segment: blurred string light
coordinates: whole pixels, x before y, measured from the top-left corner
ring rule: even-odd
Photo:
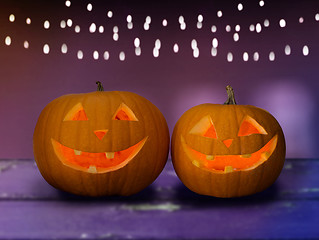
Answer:
[[[269,27],[270,23],[269,19],[264,19],[264,21],[259,23],[249,25],[249,31],[259,33],[265,28]],[[239,33],[242,27],[238,24],[233,27],[229,24],[225,26],[226,32],[232,32],[233,30],[232,37],[234,42],[238,42],[240,38]],[[102,34],[105,30],[103,25],[97,26],[96,23],[91,23],[89,27],[89,32],[94,33],[97,31]],[[198,59],[200,51],[196,39],[191,40],[191,45],[193,52],[193,57]],[[159,57],[162,42],[157,38],[153,50],[153,57]],[[135,52],[135,56],[140,56],[142,51],[140,44],[140,38],[135,38],[134,42]],[[213,38],[212,42],[211,51],[211,56],[217,56],[217,49],[219,45],[217,38]],[[73,27],[73,22],[70,18],[66,20],[61,20],[60,24],[60,28]],[[203,29],[204,16],[201,14],[197,14],[197,29]],[[186,28],[185,16],[181,15],[178,18],[179,26],[181,30],[185,30]],[[126,15],[127,29],[133,29],[133,18],[131,14]],[[113,41],[119,41],[119,30],[118,26],[113,26]],[[149,30],[152,20],[151,16],[146,16],[144,24],[144,30]],[[301,50],[303,56],[308,56],[310,52],[308,45],[304,45]],[[226,58],[228,62],[233,62],[235,53],[231,52],[226,53]],[[287,56],[291,55],[291,45],[284,45],[284,54]],[[268,61],[275,61],[276,55],[274,51],[270,51],[268,57]],[[278,23],[281,28],[285,28],[287,25],[286,19],[281,18]],[[65,42],[61,46],[61,53],[65,54],[68,53],[68,47]],[[50,54],[50,47],[48,44],[44,44],[43,49],[43,54]],[[244,52],[241,59],[245,62],[249,61],[250,57],[248,52]],[[251,59],[258,62],[260,57],[258,52],[255,52],[251,55]],[[45,20],[43,24],[44,29],[50,29],[51,25],[50,20]],[[172,49],[174,53],[178,53],[180,51],[178,43],[174,43]],[[83,59],[84,55],[83,50],[78,50],[77,55],[77,59]],[[10,46],[12,43],[11,37],[7,36],[5,39],[5,45]],[[244,11],[244,6],[240,1],[237,5],[237,11]],[[13,13],[9,15],[9,22],[16,22],[16,17]],[[92,3],[87,3],[86,10],[90,12],[93,11],[93,7]],[[93,59],[98,60],[100,57],[98,51],[93,51]],[[119,60],[124,61],[126,57],[123,51],[119,53]],[[212,33],[217,33],[217,25],[211,25],[210,29]],[[105,51],[102,57],[106,60],[110,59],[109,52]],[[163,27],[167,27],[168,23],[167,19],[163,18],[161,23]],[[109,9],[106,13],[108,18],[113,18],[113,12]],[[81,29],[79,25],[75,25],[74,28],[75,33],[80,33]],[[223,14],[222,9],[216,12],[218,18],[222,18]],[[71,7],[71,0],[65,0],[65,7]],[[29,42],[25,40],[23,43],[25,49],[29,48]],[[314,16],[315,21],[319,22],[319,13],[315,13]],[[262,0],[258,1],[260,7],[265,6],[265,1]],[[25,21],[26,24],[31,24],[31,18],[27,17]],[[304,17],[297,18],[299,23],[304,23]]]
[[[240,11],[244,10],[242,9],[244,8],[242,3],[239,3],[237,7],[238,10]]]
[[[10,35],[9,37],[8,35],[5,39],[5,45],[10,46],[12,42]]]
[[[114,17],[113,16],[113,12],[109,10],[107,13],[107,17],[110,18]]]
[[[24,45],[23,43],[25,49],[28,49],[29,47],[29,42],[28,41],[24,41]]]
[[[44,27],[45,29],[49,29],[50,27],[50,23],[47,19],[44,23]]]
[[[232,62],[233,60],[233,55],[230,51],[227,55],[227,60],[228,62]]]
[[[214,57],[218,56],[217,55],[217,48],[212,47],[211,50],[211,55]]]
[[[168,21],[165,19],[163,19],[162,24],[165,28],[168,24]]]
[[[279,23],[280,27],[284,28],[285,26],[286,28],[286,23],[285,19],[280,19]]]
[[[119,39],[119,30],[118,26],[114,26],[113,29],[113,39],[114,41],[118,41]]]
[[[216,31],[217,33],[217,27],[214,25],[212,25],[211,28],[211,32],[215,33]]]
[[[67,46],[64,42],[64,44],[62,44],[61,48],[61,52],[64,54],[66,54],[68,50]]]
[[[257,23],[255,28],[257,33],[260,33],[262,31],[262,27],[260,23]]]
[[[74,30],[75,30],[76,33],[80,33],[80,26],[76,25]]]
[[[148,15],[145,19],[144,27],[144,31],[145,29],[146,31],[150,29],[151,19],[150,15],[149,17]]]
[[[128,15],[126,21],[127,19],[127,28],[129,29],[133,29],[133,21],[132,23],[133,19],[131,15]]]
[[[274,61],[275,59],[275,54],[272,50],[269,54],[269,59],[270,61]]]
[[[48,44],[45,44],[43,47],[43,53],[45,54],[49,54],[50,50],[50,48]]]
[[[256,51],[253,55],[253,59],[254,61],[258,61],[259,59],[259,53],[257,52]]]
[[[200,29],[201,29],[203,25],[203,21],[204,19],[202,14],[199,14],[198,17],[197,28]]]
[[[68,19],[66,23],[68,27],[72,27],[73,23],[72,19]]]
[[[305,47],[304,45],[302,51],[304,56],[308,56],[309,54],[309,48],[306,44]]]
[[[183,16],[181,16],[183,15],[179,16],[178,20],[180,24],[180,28],[181,30],[185,30],[186,28],[186,24]]]
[[[93,54],[93,56],[94,60],[98,60],[99,58],[99,52],[98,51],[94,51]]]
[[[264,27],[269,27],[270,23],[268,19],[265,19],[264,22]]]
[[[78,50],[77,54],[77,58],[81,60],[82,58],[83,60],[84,55],[82,50]]]
[[[124,61],[126,56],[125,55],[125,54],[122,50],[119,54],[119,59],[120,61]]]
[[[291,54],[291,47],[288,45],[286,45],[285,48],[284,53],[285,51],[285,55],[287,55],[287,56]]]
[[[87,5],[87,9],[88,11],[92,11],[93,7],[91,3],[90,3],[88,4]]]
[[[173,49],[174,53],[178,53],[179,49],[179,47],[177,43],[175,43],[173,47]]]
[[[91,23],[90,27],[89,28],[89,32],[92,33],[96,32],[96,28],[97,28],[95,23]]]
[[[14,14],[10,14],[9,16],[9,20],[10,22],[14,22],[15,20],[15,15]]]
[[[141,49],[140,45],[141,43],[139,38],[137,36],[134,40],[135,51],[135,55],[137,56],[141,56]]]
[[[239,41],[239,34],[238,33],[234,33],[233,38],[233,39],[235,42]]]
[[[104,31],[104,26],[101,25],[99,28],[99,33],[103,33]]]
[[[243,55],[243,59],[246,63],[249,59],[249,56],[247,52],[244,52]]]
[[[218,46],[218,39],[216,38],[215,37],[212,41],[212,47],[217,48]]]
[[[104,60],[108,60],[110,57],[110,55],[108,51],[105,51],[103,54],[103,56]]]
[[[63,19],[60,23],[60,27],[63,29],[64,28],[66,28],[66,21],[64,20]]]
[[[197,40],[195,39],[194,38],[191,42],[191,47],[193,50],[193,56],[194,58],[198,58],[199,56],[199,49],[197,44]]]
[[[161,41],[158,39],[156,39],[154,48],[153,49],[153,55],[155,58],[159,57],[159,51],[161,47]]]
[[[72,6],[71,5],[71,1],[67,0],[66,2],[65,0],[65,5],[68,7]]]

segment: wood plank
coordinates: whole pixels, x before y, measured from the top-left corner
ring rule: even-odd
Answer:
[[[129,197],[86,198],[64,193],[53,188],[44,181],[32,160],[0,160],[0,239],[91,239],[100,238],[123,239],[129,238],[140,239],[221,239],[314,239],[319,238],[319,173],[319,160],[309,160],[288,159],[283,172],[275,184],[264,192],[247,197],[231,199],[221,199],[198,195],[187,189],[178,179],[170,161],[163,172],[153,184],[140,193]]]
[[[259,239],[314,239],[319,237],[319,209],[318,201],[301,200],[299,201],[271,201],[233,204],[234,202],[205,203],[196,202],[192,204],[169,202],[138,203],[130,202],[86,201],[0,201],[0,239],[94,239],[99,238],[126,239],[130,238],[137,239]]]

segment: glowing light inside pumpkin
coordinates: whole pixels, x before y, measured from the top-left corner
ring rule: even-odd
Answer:
[[[185,140],[182,136],[181,140],[184,150],[190,159],[193,164],[197,167],[205,169],[210,171],[225,172],[225,173],[234,171],[245,170],[250,170],[258,166],[267,160],[271,156],[275,149],[277,144],[278,137],[276,134],[273,138],[260,149],[254,153],[238,155],[207,155],[193,149],[186,144]]]
[[[78,103],[68,112],[63,121],[84,121],[88,120],[87,116],[81,103]]]
[[[108,131],[109,130],[105,129],[103,130],[95,130],[94,132],[96,136],[97,136],[99,140],[102,140]]]
[[[254,134],[262,134],[266,135],[267,133],[265,129],[254,119],[249,116],[246,116],[242,122],[238,133],[238,136],[246,136]]]
[[[146,137],[136,144],[126,149],[118,151],[110,152],[96,152],[96,153],[80,151],[66,146],[53,139],[51,139],[54,151],[62,163],[67,166],[79,170],[91,173],[103,173],[120,169],[126,165],[137,155],[144,145],[148,138]]]
[[[139,121],[133,112],[126,104],[122,103],[115,113],[113,117],[111,118],[114,120],[118,120],[135,121]]]
[[[217,138],[217,134],[215,128],[211,119],[210,116],[205,116],[191,129],[189,133],[198,135],[210,138]]]

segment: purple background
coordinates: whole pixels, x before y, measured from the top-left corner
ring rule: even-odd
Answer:
[[[0,7],[0,158],[33,158],[32,145],[32,137],[37,118],[47,103],[64,94],[96,91],[96,80],[103,82],[105,90],[122,90],[135,92],[149,99],[160,109],[167,120],[171,133],[178,118],[190,107],[206,102],[223,103],[226,99],[225,85],[231,84],[235,90],[236,97],[238,104],[250,104],[266,109],[274,115],[282,126],[286,137],[287,147],[287,157],[318,157],[317,148],[319,137],[318,90],[319,22],[314,18],[319,11],[319,1],[266,1],[262,8],[257,1],[133,1],[71,1],[71,7],[66,7],[64,0],[46,1],[23,1],[1,0]],[[137,36],[141,40],[142,56],[135,56],[134,40]],[[156,38],[161,40],[160,56],[156,58],[152,55]],[[94,22],[97,26],[104,25],[104,32],[89,33],[89,25]],[[191,46],[192,39],[196,39],[200,53],[199,58],[194,58]],[[217,56],[211,56],[212,38],[218,38]],[[261,23],[262,29],[260,33],[249,30],[249,25]],[[72,18],[72,27],[60,28],[60,22]],[[203,26],[200,30],[196,26],[198,14],[204,15]],[[237,23],[241,27],[239,33],[239,42],[234,42],[233,37]],[[151,16],[150,30],[146,31],[143,27],[146,16]],[[186,24],[186,30],[181,31],[178,20],[183,14]],[[119,27],[119,41],[113,41],[113,26]],[[133,17],[133,29],[127,29],[127,14]],[[302,49],[306,44],[310,49],[309,55],[303,56]],[[81,61],[77,58],[77,50],[82,50],[85,56]],[[66,54],[61,53],[61,46],[65,43],[69,47]],[[287,57],[284,50],[287,43],[291,48],[291,54]],[[43,47],[47,43],[50,47],[49,54],[43,54]],[[111,57],[107,60],[103,60],[103,53],[107,49]],[[118,60],[120,51],[125,51],[125,61]],[[275,61],[270,61],[268,55],[272,50],[276,56]],[[227,61],[227,52],[232,52],[234,58],[232,62]],[[287,25],[283,28],[279,26],[279,19],[285,19]],[[259,61],[253,61],[253,52],[259,52]],[[9,35],[12,41],[10,46],[5,45],[5,39]],[[43,24],[47,19],[50,23],[50,29],[44,29]],[[93,51],[99,51],[99,60],[93,59]],[[176,42],[179,46],[179,53],[174,53],[173,46]],[[249,58],[247,62],[243,60],[243,52],[248,52]],[[9,22],[9,14],[15,14],[15,22]],[[87,12],[86,5],[92,2],[93,10]],[[269,19],[270,27],[264,27],[264,19]],[[75,33],[74,28],[78,24],[81,28],[80,33]],[[211,25],[216,25],[217,33],[211,32]],[[245,8],[240,12],[237,7],[240,2]],[[29,48],[25,49],[23,45],[24,41],[29,41]],[[113,18],[106,17],[109,10],[113,12]],[[162,24],[163,19],[167,19],[168,24],[165,28]],[[221,9],[223,16],[219,18],[216,13]],[[33,21],[29,26],[26,22],[28,17]],[[231,32],[225,30],[226,25],[230,25]],[[304,19],[303,23],[298,22],[300,17]]]

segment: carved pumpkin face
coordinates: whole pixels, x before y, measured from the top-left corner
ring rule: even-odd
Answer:
[[[149,136],[146,136],[135,144],[124,149],[120,149],[117,151],[95,152],[89,152],[83,151],[78,148],[73,148],[62,144],[53,138],[51,140],[54,151],[61,162],[65,165],[78,170],[91,173],[103,173],[117,170],[123,167],[131,161],[139,152],[143,147]],[[66,115],[62,122],[71,122],[68,124],[76,124],[77,121],[90,121],[81,103],[77,103]],[[125,103],[121,103],[111,119],[114,121],[138,121],[138,119],[130,108]],[[96,137],[95,141],[102,144],[103,139],[109,131],[109,129],[97,129],[92,132],[95,136],[91,135],[92,139]]]
[[[243,151],[243,153],[237,154],[239,152],[232,153],[232,149],[236,148],[235,144],[239,144],[245,140],[250,141],[244,138],[257,134],[268,135],[266,131],[258,122],[248,115],[241,121],[237,136],[231,134],[229,138],[220,139],[216,129],[210,116],[208,115],[200,120],[189,132],[189,134],[193,134],[199,136],[210,139],[214,146],[214,141],[218,141],[221,146],[223,143],[228,150],[226,154],[219,154],[218,152],[210,154],[206,154],[196,150],[186,144],[185,138],[181,135],[181,140],[184,150],[195,166],[201,168],[211,171],[219,172],[222,171],[227,172],[245,170],[251,169],[261,164],[269,158],[277,146],[278,135],[276,134],[264,145],[254,152],[249,152],[249,150]]]
[[[179,177],[186,186],[195,192],[202,194],[220,197],[228,197],[249,195],[263,190],[272,184],[279,175],[283,166],[285,155],[285,143],[283,133],[280,126],[274,117],[262,109],[251,106],[234,105],[202,104],[191,109],[184,113],[175,126],[172,139],[172,158],[175,169]]]
[[[136,94],[128,92],[100,92],[66,95],[56,99],[46,106],[39,117],[34,134],[34,152],[36,161],[40,171],[46,180],[55,187],[75,194],[96,196],[105,195],[128,195],[138,192],[153,182],[162,170],[167,160],[169,137],[166,121],[158,109],[147,100]]]

